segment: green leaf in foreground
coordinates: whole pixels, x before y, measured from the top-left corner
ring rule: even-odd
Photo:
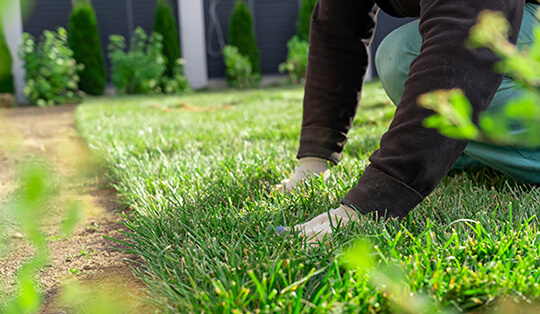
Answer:
[[[39,286],[35,280],[36,271],[48,262],[48,249],[45,236],[40,229],[40,221],[44,214],[43,210],[50,198],[53,191],[51,184],[52,178],[51,173],[47,165],[39,161],[31,161],[22,166],[20,177],[19,187],[15,202],[11,206],[11,214],[20,226],[22,232],[37,251],[32,258],[23,265],[19,271],[16,280],[18,284],[18,292],[12,299],[8,300],[2,311],[4,313],[35,313],[39,310],[42,301],[42,297]]]
[[[472,106],[461,90],[441,90],[432,92],[422,95],[418,98],[418,103],[423,107],[434,111],[436,113],[425,119],[423,123],[425,127],[437,129],[441,134],[451,138],[462,139],[475,139],[479,137],[479,131],[472,121]]]

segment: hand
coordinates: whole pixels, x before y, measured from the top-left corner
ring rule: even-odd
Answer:
[[[282,193],[286,193],[290,192],[298,186],[302,184],[306,180],[318,176],[322,176],[325,182],[329,181],[330,176],[329,163],[327,160],[319,158],[313,157],[300,158],[299,162],[300,166],[295,169],[295,173],[288,179],[281,181],[281,183],[276,186],[278,192]]]
[[[359,220],[359,216],[357,211],[350,207],[342,204],[341,206],[335,209],[332,209],[326,213],[320,214],[313,219],[305,223],[296,225],[292,229],[300,235],[306,237],[308,243],[323,242],[325,235],[329,235],[334,231],[332,230],[340,226],[344,226],[350,222]],[[287,228],[277,227],[276,230],[280,235],[288,231]]]

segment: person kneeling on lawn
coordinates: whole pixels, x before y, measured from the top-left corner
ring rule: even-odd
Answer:
[[[369,164],[354,187],[343,199],[340,206],[292,228],[307,237],[309,241],[320,241],[338,225],[371,213],[388,218],[403,218],[433,190],[452,167],[462,167],[480,163],[493,168],[521,182],[540,183],[540,148],[536,150],[497,146],[479,142],[452,139],[440,135],[436,130],[423,128],[422,121],[433,113],[420,107],[415,103],[419,96],[434,90],[460,88],[469,99],[473,107],[473,120],[477,121],[480,112],[497,110],[511,99],[519,95],[518,85],[510,78],[493,72],[494,65],[499,59],[488,49],[467,49],[464,42],[482,10],[501,11],[509,21],[512,29],[510,41],[524,47],[532,41],[534,26],[538,23],[535,14],[538,4],[523,0],[319,0],[314,10],[311,25],[309,57],[306,78],[301,135],[298,154],[299,166],[290,179],[283,181],[279,188],[283,191],[290,191],[308,177],[322,174],[326,180],[329,176],[328,164],[338,164],[357,110],[358,101],[368,63],[368,52],[376,25],[376,16],[379,8],[393,16],[406,17],[419,17],[419,19],[396,30],[383,41],[376,57],[376,64],[383,87],[397,107],[392,123],[380,142],[380,148],[371,155]],[[287,228],[277,227],[278,234],[286,232]]]

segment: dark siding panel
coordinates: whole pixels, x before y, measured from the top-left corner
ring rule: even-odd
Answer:
[[[133,0],[133,15],[134,27],[142,27],[148,35],[152,30],[154,19],[154,12],[156,8],[157,4],[157,0]]]
[[[179,14],[178,7],[178,1],[174,0],[171,0],[171,2],[173,10],[174,15],[176,20],[177,26],[178,28],[179,24],[179,17],[178,12]],[[180,31],[179,29],[179,33],[180,35]]]
[[[155,10],[157,6],[157,0],[132,0],[133,6],[133,15],[134,27],[142,27],[149,36],[153,30],[154,18]],[[176,0],[169,0],[173,13],[177,23],[178,28],[178,6]]]
[[[125,37],[129,37],[127,8],[126,1],[92,0],[99,26],[103,45],[108,44],[108,37],[113,34],[121,35]]]
[[[209,38],[209,33],[212,23],[209,12],[211,0],[204,0],[205,22],[207,52],[207,58],[208,74],[210,78],[219,77],[225,77],[225,68],[221,54],[216,55],[211,55],[208,51],[218,52],[221,48],[219,45],[215,31]],[[235,0],[220,0],[218,5],[216,8],[216,12],[223,34],[225,41],[227,41],[228,27],[229,18],[233,8]]]
[[[277,66],[285,60],[287,51],[286,43],[295,32],[295,25],[298,8],[298,0],[254,0],[255,7],[251,10],[255,13],[255,28],[257,39],[261,54],[261,68],[264,74],[277,73]],[[107,56],[108,37],[112,34],[119,34],[129,39],[127,0],[92,0],[101,34],[101,39],[108,66],[110,66],[110,62]],[[34,9],[25,22],[24,31],[38,37],[45,29],[54,30],[60,26],[67,28],[71,6],[71,0],[37,0]],[[131,0],[133,7],[133,21],[135,27],[142,26],[148,33],[152,27],[156,0]],[[378,27],[372,47],[372,52],[376,50],[382,38],[395,28],[411,20],[393,18],[381,12],[379,16]],[[217,10],[217,15],[226,41],[227,39],[229,17],[233,8],[235,0],[220,0]],[[211,56],[207,51],[207,56],[209,77],[223,77],[225,72],[222,56]],[[212,37],[207,39],[207,49],[216,51],[220,49],[215,32]],[[206,30],[207,34],[210,26],[209,9],[210,0],[204,0]],[[178,21],[177,0],[171,0],[175,15]]]
[[[109,0],[92,0],[95,11],[101,38],[102,47],[106,61],[107,66],[110,70],[110,61],[108,56],[107,47],[110,35],[121,35],[129,41],[128,19],[126,1],[122,0],[111,1]]]
[[[127,0],[92,0],[98,22],[103,50],[106,59],[107,65],[110,69],[110,61],[107,55],[107,46],[109,42],[109,36],[115,34],[124,36],[129,44],[130,31],[128,28],[128,19]],[[69,15],[71,11],[71,1],[67,0],[38,0],[33,11],[24,25],[24,31],[25,31],[37,37],[46,29],[53,30],[60,26],[67,28],[69,23]],[[133,20],[134,27],[141,26],[148,34],[152,29],[154,18],[154,12],[157,2],[156,0],[132,0]],[[177,0],[171,0],[174,14],[178,21]]]
[[[295,25],[298,9],[298,1],[294,0],[276,0],[272,1],[262,0],[255,0],[253,9],[254,15],[255,31],[261,56],[261,69],[264,74],[271,74],[278,73],[277,66],[285,60],[287,52],[286,43],[295,32]],[[216,12],[226,41],[227,41],[228,25],[230,15],[234,6],[234,0],[221,0],[216,8]],[[225,67],[221,55],[216,56],[210,55],[207,51],[207,57],[209,77],[223,77],[225,74]],[[205,16],[205,20],[207,35],[207,49],[214,51],[218,51],[220,49],[215,32],[209,39],[207,34],[212,22],[209,14],[210,0],[204,0]]]
[[[34,9],[30,14],[24,25],[24,31],[29,33],[37,38],[42,34],[44,30],[55,30],[59,27],[67,28],[69,17],[71,10],[71,2],[68,0],[49,0],[45,1],[41,0],[42,1],[36,1]]]
[[[271,1],[263,0],[257,0],[254,7],[256,26],[256,34],[261,56],[261,70],[263,74],[273,74],[278,73],[278,65],[286,60],[287,53],[286,43],[296,32],[296,23],[298,8],[298,1],[294,0],[275,0]]]
[[[69,23],[69,15],[72,9],[71,2],[67,0],[42,0],[36,2],[35,8],[24,26],[24,31],[29,33],[37,37],[45,30],[53,30],[60,26],[67,28]],[[95,11],[99,29],[100,29],[101,41],[104,54],[108,67],[110,67],[110,62],[107,55],[107,47],[109,35],[118,34],[128,38],[126,1],[92,0]]]

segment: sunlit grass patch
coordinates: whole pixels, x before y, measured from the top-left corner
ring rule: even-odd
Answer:
[[[298,88],[279,88],[245,91],[216,91],[179,97],[130,97],[89,99],[77,111],[77,126],[92,148],[102,154],[110,166],[109,179],[124,201],[136,211],[128,220],[133,251],[144,258],[139,273],[149,286],[155,304],[165,310],[187,312],[301,312],[342,311],[367,312],[410,311],[417,308],[450,311],[466,311],[495,305],[504,295],[524,305],[540,296],[538,264],[538,208],[540,193],[536,187],[519,185],[500,174],[487,170],[452,174],[403,222],[379,223],[367,218],[336,232],[327,245],[306,249],[305,239],[294,236],[277,237],[271,227],[278,225],[291,226],[339,205],[340,200],[355,183],[391,120],[394,108],[377,82],[367,86],[343,161],[332,170],[332,180],[327,184],[315,179],[304,188],[288,195],[276,194],[273,187],[294,170],[302,112],[302,90]],[[343,256],[354,244],[360,236],[370,245],[369,254],[374,266],[362,271],[345,264]],[[376,275],[382,271],[395,282],[391,289]],[[417,299],[424,304],[418,307],[403,304]],[[404,297],[404,292],[418,296],[412,299]]]

